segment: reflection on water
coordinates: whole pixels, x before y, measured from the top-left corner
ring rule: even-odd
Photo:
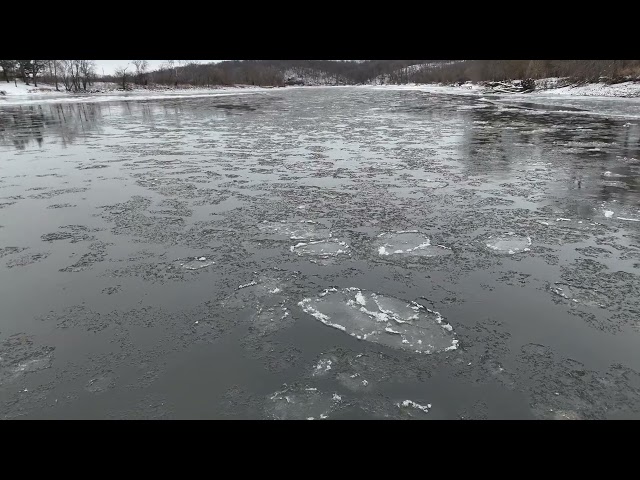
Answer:
[[[571,100],[567,105],[518,104],[504,97],[483,98],[355,88],[273,90],[254,95],[0,105],[0,282],[3,286],[3,314],[0,324],[0,417],[199,418],[582,418],[633,417],[640,414],[640,362],[637,353],[640,301],[640,211],[639,198],[640,121],[613,113],[629,111],[627,103]],[[349,327],[357,317],[390,328],[373,332],[385,341],[361,341]],[[441,329],[455,332],[456,347],[430,348]],[[348,298],[343,305],[330,300],[340,291],[369,293]],[[416,311],[428,315],[429,323],[413,322]],[[391,237],[414,242],[398,247]],[[305,309],[311,300],[327,308]]]
[[[99,122],[103,106],[96,104],[70,104],[29,105],[23,106],[8,106],[0,109],[0,144],[5,145],[13,144],[16,149],[23,150],[35,141],[39,147],[43,149],[45,135],[51,142],[60,142],[64,147],[80,138],[95,130],[98,134],[101,126]]]

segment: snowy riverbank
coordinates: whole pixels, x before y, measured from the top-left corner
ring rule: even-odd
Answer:
[[[371,88],[383,89],[415,90],[436,93],[467,94],[472,95],[502,94],[509,95],[514,94],[532,96],[547,96],[606,97],[636,98],[640,97],[640,82],[628,82],[613,84],[599,83],[579,84],[570,84],[564,79],[550,78],[535,81],[535,90],[528,92],[517,92],[518,82],[502,82],[497,86],[491,86],[481,83],[473,83],[469,82],[458,85],[434,84],[377,85]],[[514,91],[508,91],[511,87]]]
[[[227,86],[196,87],[185,85],[177,88],[159,85],[144,87],[131,85],[131,89],[123,90],[113,83],[95,83],[90,91],[73,93],[64,91],[64,87],[60,84],[57,92],[54,85],[40,84],[36,87],[19,82],[2,83],[0,85],[0,105],[52,102],[89,102],[127,99],[134,100],[160,99],[170,97],[178,97],[183,98],[214,95],[233,95],[263,92],[276,88],[280,89],[319,88],[339,88],[330,85],[314,86],[263,87],[241,85]],[[535,81],[535,90],[528,92],[518,91],[520,86],[519,82],[467,83],[457,85],[433,84],[412,84],[362,85],[358,87],[385,90],[413,90],[434,93],[464,95],[501,95],[534,98],[532,97],[561,98],[573,97],[628,98],[640,98],[640,82],[627,82],[614,84],[594,83],[577,85],[568,83],[566,79],[550,78]]]
[[[72,102],[76,103],[89,102],[97,102],[119,100],[148,100],[168,98],[192,98],[204,96],[215,96],[247,94],[269,91],[271,87],[239,86],[228,87],[224,86],[206,88],[187,86],[175,88],[161,86],[141,87],[124,90],[116,88],[114,84],[95,84],[90,91],[73,93],[64,91],[64,87],[60,86],[60,91],[55,91],[55,86],[40,84],[36,88],[31,85],[27,86],[18,82],[17,88],[13,82],[8,84],[0,84],[0,102],[0,106],[5,105],[41,103],[61,103]]]
[[[189,85],[182,85],[178,87],[159,85],[140,86],[128,84],[126,90],[123,90],[120,84],[100,82],[93,83],[87,91],[73,92],[67,92],[61,82],[56,92],[56,85],[41,83],[36,87],[32,84],[28,85],[20,81],[16,82],[12,81],[8,83],[4,82],[0,82],[0,96],[7,96],[40,95],[53,94],[80,95],[93,94],[134,93],[151,93],[160,92],[165,93],[184,94],[222,90],[237,90],[273,88],[275,87],[259,87],[248,85],[197,87]]]

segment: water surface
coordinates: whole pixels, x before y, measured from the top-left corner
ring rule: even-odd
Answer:
[[[245,95],[0,104],[0,418],[385,418],[430,419],[483,418],[637,418],[639,410],[640,212],[640,124],[628,102],[572,98],[566,108],[510,98],[486,98],[360,88],[277,89]],[[432,349],[417,340],[440,341]]]

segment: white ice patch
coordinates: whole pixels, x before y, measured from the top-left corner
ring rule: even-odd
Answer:
[[[383,233],[379,234],[376,243],[378,254],[382,256],[394,255],[415,256],[421,256],[430,257],[452,253],[451,249],[442,245],[432,245],[429,238],[415,230],[403,231]]]
[[[245,288],[252,286],[257,285],[257,282],[255,281],[253,281],[246,284],[239,285],[237,289],[239,290]]]
[[[513,233],[508,233],[502,236],[492,237],[487,238],[486,246],[491,249],[498,252],[507,252],[508,254],[512,254],[529,251],[529,247],[531,246],[532,242],[530,237],[518,236]]]
[[[376,294],[351,287],[339,290],[327,290],[314,299],[307,298],[298,303],[304,312],[311,315],[326,325],[340,330],[356,338],[388,346],[427,354],[456,349],[458,344],[452,326],[444,322],[440,314],[414,302],[409,303],[399,299]],[[367,309],[362,305],[363,299]]]
[[[415,409],[419,410],[425,413],[428,413],[430,408],[431,408],[431,404],[424,406],[410,400],[405,400],[402,402],[397,404],[398,407],[404,407],[406,408],[411,407]]]
[[[12,373],[17,374],[29,372],[38,370],[49,367],[51,363],[51,358],[47,356],[47,357],[38,358],[30,359],[20,363],[16,366],[12,368]]]
[[[277,239],[314,240],[331,237],[331,233],[329,229],[323,225],[309,220],[302,220],[298,222],[263,222],[257,225],[261,233]]]
[[[290,250],[300,256],[310,256],[322,258],[326,258],[335,257],[343,255],[349,255],[350,248],[344,241],[330,240],[319,240],[321,241],[310,242],[306,243],[302,242],[290,247]]]
[[[313,375],[316,376],[320,376],[324,375],[329,372],[328,371],[332,369],[332,363],[333,363],[331,359],[322,359],[318,361],[318,363],[314,368]]]
[[[618,220],[629,221],[636,222],[640,222],[640,219],[629,218],[623,217],[617,217]]]
[[[611,218],[613,216],[614,212],[610,210],[604,210],[604,216],[607,218]]]
[[[326,419],[334,411],[340,406],[341,397],[335,394],[331,395],[319,391],[315,388],[303,388],[299,386],[288,387],[281,391],[276,392],[272,395],[268,397],[265,412],[268,417],[280,420]]]
[[[186,262],[180,264],[181,267],[187,270],[197,270],[208,267],[215,264],[214,260],[209,260],[205,257],[199,257]]]

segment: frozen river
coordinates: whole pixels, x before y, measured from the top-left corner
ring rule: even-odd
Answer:
[[[640,102],[635,100],[448,95],[412,90],[337,87],[280,89],[221,95],[130,97],[0,103],[0,418],[222,418],[331,419],[640,418]]]

